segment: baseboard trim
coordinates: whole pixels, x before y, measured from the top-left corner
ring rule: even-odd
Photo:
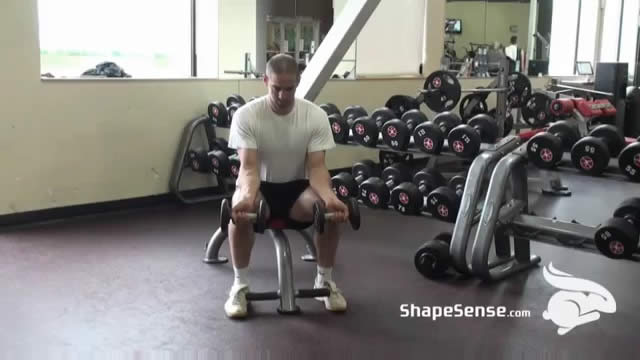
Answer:
[[[171,193],[167,193],[157,195],[96,203],[38,210],[12,214],[0,215],[0,228],[4,229],[27,226],[38,224],[45,222],[58,221],[78,217],[90,216],[127,210],[170,204],[181,204],[177,198]],[[182,192],[185,197],[195,197],[207,195],[222,195],[218,187],[211,187],[186,191]],[[351,171],[350,167],[340,169],[330,170],[331,176],[335,176],[338,172]]]

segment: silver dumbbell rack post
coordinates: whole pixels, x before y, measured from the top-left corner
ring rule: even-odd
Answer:
[[[541,261],[540,257],[531,253],[530,244],[533,233],[536,240],[557,245],[566,244],[557,239],[573,239],[577,248],[592,251],[596,251],[593,241],[597,227],[590,226],[529,215],[528,188],[528,178],[526,164],[526,157],[522,153],[525,149],[519,148],[499,161],[492,174],[482,213],[473,243],[471,261],[472,274],[486,281],[497,281],[519,272],[535,267]],[[490,249],[495,242],[496,254],[501,260],[495,263],[490,262]],[[506,198],[507,192],[511,192],[511,199]],[[510,246],[513,238],[513,252]]]
[[[493,149],[482,152],[473,162],[470,167],[460,205],[459,211],[453,231],[450,246],[450,251],[453,267],[459,272],[467,275],[471,273],[470,265],[467,261],[467,249],[469,242],[469,236],[474,225],[479,221],[478,204],[480,203],[482,194],[485,190],[484,181],[497,161],[517,148],[520,144],[519,138],[514,136],[510,136],[505,138],[499,143],[495,145]]]

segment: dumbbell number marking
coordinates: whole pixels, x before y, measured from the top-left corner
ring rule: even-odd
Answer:
[[[422,137],[426,135],[426,131],[424,129],[420,129],[418,132],[418,134],[421,138]]]
[[[533,152],[537,152],[538,148],[538,144],[537,143],[533,143],[531,147],[531,149]]]
[[[462,139],[466,144],[469,144],[471,141],[471,139],[465,134],[463,134]]]
[[[392,140],[391,142],[391,146],[394,147],[399,147],[399,141],[395,140]]]
[[[629,175],[634,176],[636,175],[637,170],[635,169],[630,165],[629,165],[624,169]]]
[[[591,154],[595,154],[596,150],[595,147],[587,145],[585,147],[585,152]]]
[[[407,211],[406,207],[400,204],[397,204],[396,207],[397,210],[402,213],[406,213]]]

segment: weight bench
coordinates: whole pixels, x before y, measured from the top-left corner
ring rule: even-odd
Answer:
[[[246,295],[247,301],[280,300],[280,304],[277,310],[281,314],[298,314],[301,310],[296,304],[296,298],[307,298],[324,297],[329,296],[329,289],[295,289],[292,267],[292,258],[291,251],[288,239],[284,231],[287,230],[295,230],[302,236],[305,241],[308,254],[301,256],[304,261],[316,261],[316,250],[311,235],[305,230],[288,228],[286,219],[272,218],[267,223],[265,229],[274,242],[276,252],[278,268],[278,276],[279,290],[271,292],[251,292]],[[222,244],[227,238],[220,227],[205,245],[205,253],[204,262],[210,264],[220,264],[228,262],[227,258],[219,256],[219,250]]]

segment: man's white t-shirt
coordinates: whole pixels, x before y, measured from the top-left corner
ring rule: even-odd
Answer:
[[[289,114],[282,116],[275,114],[269,106],[267,97],[263,96],[248,103],[240,108],[234,115],[229,135],[229,147],[236,149],[256,149],[258,153],[258,160],[260,164],[260,181],[282,183],[302,179],[307,179],[306,164],[307,153],[328,150],[335,147],[335,144],[327,114],[318,106],[308,100],[296,98],[294,107]]]
[[[510,58],[514,61],[517,61],[517,55],[518,49],[517,45],[510,45],[505,48],[505,52],[506,56]]]

